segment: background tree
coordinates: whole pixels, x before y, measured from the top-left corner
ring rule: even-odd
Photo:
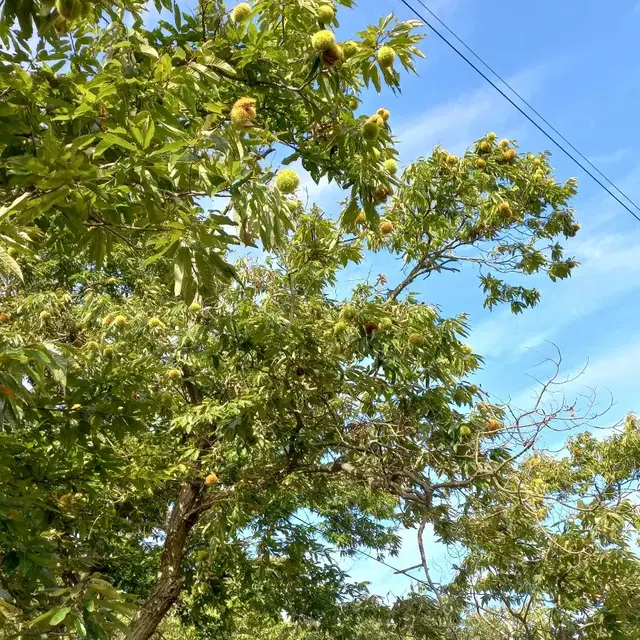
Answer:
[[[335,564],[330,548],[396,550],[398,524],[422,530],[430,522],[445,542],[469,547],[468,563],[447,592],[428,595],[431,606],[401,605],[416,618],[435,611],[434,621],[419,627],[443,634],[458,625],[471,591],[494,588],[478,579],[483,548],[472,536],[476,516],[502,502],[515,514],[520,460],[537,442],[549,420],[513,421],[468,379],[482,362],[464,342],[466,318],[448,318],[407,292],[416,279],[471,264],[479,267],[487,305],[506,302],[517,312],[539,300],[519,275],[546,271],[552,279],[567,277],[577,263],[564,257],[557,238],[575,235],[578,228],[568,204],[576,184],[555,182],[546,155],[519,154],[514,143],[488,133],[460,159],[439,149],[398,173],[389,112],[357,114],[365,87],[399,86],[398,66],[412,69],[417,23],[395,23],[391,16],[339,45],[330,31],[336,20],[326,2],[262,0],[253,7],[229,10],[216,0],[201,4],[192,16],[171,5],[173,20],[147,30],[137,12],[129,29],[122,16],[107,7],[40,29],[41,41],[31,48],[24,20],[6,36],[11,44],[0,71],[0,262],[3,267],[0,399],[2,413],[0,566],[1,612],[12,634],[108,637],[127,632],[135,639],[150,638],[172,609],[182,628],[209,637],[239,631],[247,619],[279,621],[284,610],[292,621],[349,631],[346,602],[364,595]],[[365,249],[390,251],[410,266],[400,282],[357,285],[348,300],[336,301],[328,293],[346,267],[361,260]],[[297,201],[298,174],[268,163],[302,165],[316,181],[327,177],[345,190],[339,221]],[[513,545],[546,538],[539,519],[512,532]],[[264,261],[234,260],[227,249],[238,243],[261,245]],[[572,622],[585,612],[574,606]]]

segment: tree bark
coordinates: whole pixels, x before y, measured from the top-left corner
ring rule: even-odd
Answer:
[[[162,556],[157,580],[146,603],[133,622],[131,640],[148,640],[154,633],[166,614],[178,598],[183,584],[182,562],[184,557],[186,541],[191,530],[198,520],[200,513],[197,509],[203,496],[201,486],[190,483],[185,483],[181,485],[178,499],[170,514]]]

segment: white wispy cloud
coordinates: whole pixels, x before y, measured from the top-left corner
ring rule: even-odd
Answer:
[[[629,220],[629,214],[606,193],[600,193],[576,210],[583,227],[577,239],[567,242],[566,254],[574,256],[581,263],[569,280],[553,283],[545,278],[534,282],[542,292],[542,300],[539,306],[516,318],[506,309],[497,310],[485,321],[474,327],[470,341],[478,353],[490,353],[493,359],[509,354],[514,358],[531,349],[535,349],[548,340],[552,340],[569,326],[586,317],[628,302],[630,295],[640,288],[640,228],[626,232],[610,229],[619,229]],[[634,169],[620,184],[621,188],[633,198],[636,194],[640,169]]]
[[[435,144],[440,144],[457,153],[461,153],[474,140],[493,128],[499,128],[500,135],[511,138],[524,138],[525,134],[524,124],[517,118],[517,113],[490,85],[466,93],[453,101],[448,101],[430,108],[423,113],[409,120],[394,133],[400,142],[398,146],[402,156],[409,160],[413,159],[417,153],[428,153]],[[297,164],[293,165],[301,174],[301,193],[308,193],[309,202],[314,202],[325,208],[334,206],[342,194],[340,189],[323,179],[318,184],[303,170]],[[522,71],[511,78],[510,82],[523,96],[530,98],[542,85],[549,68],[545,65],[539,65]],[[450,3],[442,1],[442,6]]]
[[[573,388],[581,387],[593,389],[597,391],[605,391],[620,385],[620,383],[633,385],[635,387],[640,376],[640,335],[635,335],[615,350],[603,354],[598,358],[592,360],[583,368],[577,368],[569,373],[567,377],[573,381],[568,384]]]
[[[613,222],[619,228],[620,222],[629,221],[630,214],[605,191],[601,191],[584,205],[578,207],[578,218],[586,232],[593,234],[608,226]],[[614,182],[620,190],[636,202],[640,201],[640,166],[636,166],[623,178]],[[634,208],[619,193],[610,188],[618,198],[631,208]]]
[[[297,168],[301,176],[301,181],[299,191],[301,198],[307,205],[316,204],[331,213],[338,201],[345,197],[344,191],[334,182],[330,182],[324,176],[317,184],[308,173],[301,168]]]
[[[543,397],[541,407],[551,407],[575,405],[577,415],[592,414],[592,418],[579,422],[577,426],[578,430],[594,426],[609,427],[615,424],[631,411],[637,412],[640,408],[636,395],[637,381],[640,376],[640,334],[634,334],[614,348],[604,348],[594,357],[587,359],[572,368],[560,372],[556,380]],[[543,363],[531,372],[530,382],[510,397],[498,399],[521,411],[530,410],[536,403],[542,389],[541,382],[545,382],[555,372],[552,362]],[[541,349],[553,356],[549,349]]]
[[[401,127],[396,134],[400,141],[401,152],[410,155],[420,148],[426,151],[438,143],[459,153],[474,140],[491,129],[501,127],[501,135],[509,137],[522,137],[523,127],[517,112],[498,92],[490,86],[483,87],[466,93],[458,98],[430,108]],[[524,70],[510,78],[509,82],[523,97],[530,99],[540,88],[548,71],[547,65],[538,65]]]
[[[623,300],[630,294],[640,288],[640,233],[630,234],[621,233],[591,238],[573,247],[581,264],[569,280],[544,286],[542,292],[543,302],[537,307],[514,319],[508,310],[502,309],[474,329],[470,341],[478,353],[491,353],[494,359],[509,353],[517,355],[539,346],[547,340],[551,340],[563,330],[578,320],[614,304],[616,300]]]
[[[623,147],[601,155],[591,157],[589,160],[597,167],[618,163],[628,158],[633,152],[632,147]]]
[[[444,19],[448,18],[457,13],[458,13],[464,3],[462,0],[430,0],[428,5],[431,11],[436,14],[439,18]]]

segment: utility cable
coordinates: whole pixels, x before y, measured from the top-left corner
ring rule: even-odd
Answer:
[[[566,155],[636,219],[640,222],[640,216],[636,213],[616,195],[595,175],[556,139],[527,113],[495,83],[439,30],[406,0],[399,0],[457,54],[497,91],[547,138]],[[640,211],[640,207],[616,187],[615,188]],[[421,5],[425,6],[421,0],[417,0]],[[474,53],[478,59],[482,62],[481,58]],[[487,68],[491,68],[483,62]],[[505,86],[510,86],[505,82]]]
[[[421,0],[416,1],[439,23],[468,51],[486,68],[516,96],[543,122],[556,134],[610,185],[615,190],[640,212],[640,207],[614,183],[583,154],[551,123],[494,69],[469,46],[441,19]]]

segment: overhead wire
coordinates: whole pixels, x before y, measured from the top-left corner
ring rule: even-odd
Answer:
[[[399,0],[474,70],[509,102],[512,106],[532,124],[547,138],[578,166],[637,220],[640,222],[640,216],[609,189],[606,185],[555,138],[536,121],[494,82],[438,29],[410,3],[406,0]],[[608,182],[627,200],[640,212],[640,207],[617,187],[581,153],[570,143],[534,109],[505,81],[451,30],[438,18],[436,19],[449,31],[488,69],[516,95],[572,148]],[[427,7],[422,0],[416,0],[432,15],[436,15]]]
[[[544,123],[556,134],[592,168],[614,189],[631,204],[640,211],[640,207],[615,184],[559,131],[555,126],[551,123],[506,80],[501,75],[467,44],[436,14],[421,0],[415,0],[439,23],[467,50],[502,83]]]

